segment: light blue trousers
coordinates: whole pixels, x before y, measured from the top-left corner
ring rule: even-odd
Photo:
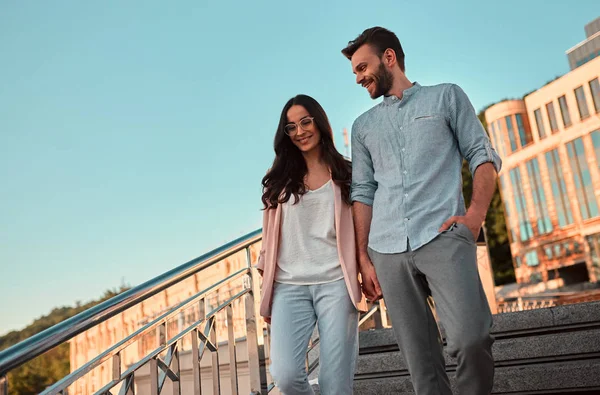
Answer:
[[[350,395],[353,391],[353,382],[356,357],[358,353],[358,313],[349,296],[344,280],[317,285],[295,285],[275,283],[272,306],[271,327],[271,364],[270,371],[275,383],[284,395],[313,395],[314,393],[309,383],[305,365],[307,347],[316,323],[320,336],[319,383],[321,395]]]

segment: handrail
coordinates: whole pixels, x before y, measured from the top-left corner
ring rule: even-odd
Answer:
[[[93,327],[181,281],[193,275],[246,248],[262,239],[262,229],[258,229],[175,268],[74,316],[51,327],[7,349],[0,352],[0,377],[17,367]]]
[[[42,394],[52,394],[55,388],[63,388],[74,383],[74,381],[78,379],[107,360],[123,350],[137,339],[155,329],[169,318],[183,309],[188,308],[193,302],[206,296],[211,292],[230,282],[240,278],[248,273],[250,269],[243,268],[222,280],[191,296],[177,305],[171,308],[122,340],[107,349],[78,369],[74,371],[68,376],[60,380],[50,387],[48,387]],[[213,311],[206,318],[212,317]]]
[[[380,309],[380,305],[379,303],[375,303],[360,319],[358,323],[358,325],[359,329],[362,324],[363,324]]]

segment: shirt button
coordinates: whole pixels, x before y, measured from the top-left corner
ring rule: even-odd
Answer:
[[[407,171],[405,170],[404,169],[403,174],[407,174]]]
[[[402,148],[403,153],[405,150],[405,148]]]
[[[408,218],[404,218],[404,221],[407,222],[408,220]]]
[[[406,197],[408,197],[408,194],[406,193],[403,195]]]

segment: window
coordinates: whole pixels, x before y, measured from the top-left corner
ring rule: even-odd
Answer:
[[[509,138],[511,149],[513,152],[517,150],[516,137],[515,139],[514,131],[512,123],[511,116],[506,116],[505,118],[507,130]]]
[[[490,126],[490,131],[491,137],[493,140],[494,148],[499,151],[499,149],[497,137],[496,133],[495,124],[493,121]]]
[[[538,272],[534,272],[530,274],[530,278],[529,281],[531,284],[535,284],[539,283],[543,281],[542,274]]]
[[[577,199],[579,204],[582,217],[585,220],[594,217],[598,215],[598,208],[592,184],[591,177],[585,154],[582,138],[579,138],[566,144],[570,163],[576,190]]]
[[[564,127],[566,128],[572,125],[568,106],[566,101],[566,97],[564,95],[558,98],[562,118]]]
[[[545,247],[544,249],[546,257],[549,260],[553,259],[553,251],[551,247]]]
[[[558,130],[558,125],[554,108],[553,102],[551,102],[546,104],[546,108],[550,126],[551,130],[552,133],[556,133]]]
[[[539,138],[542,139],[546,137],[546,134],[544,126],[543,121],[541,110],[540,108],[539,108],[534,111],[534,113],[536,124],[538,131]]]
[[[595,155],[597,163],[597,164],[600,171],[600,130],[596,130],[591,133],[592,143],[594,147]]]
[[[519,256],[518,255],[515,259],[515,263],[517,268],[521,266],[521,257]]]
[[[517,128],[519,135],[521,147],[524,147],[529,144],[532,140],[531,132],[526,130],[523,121],[522,114],[516,114],[515,116],[516,120]]]
[[[525,254],[525,261],[528,267],[529,266],[534,267],[539,265],[539,259],[537,251],[534,250],[529,252]]]
[[[527,212],[528,212],[524,193],[523,193],[520,169],[518,167],[510,170],[510,175],[517,214],[519,224],[520,236],[521,241],[526,241],[533,237],[533,230],[529,221]]]
[[[548,259],[562,259],[570,257],[574,255],[580,255],[584,253],[583,245],[579,241],[578,239],[572,238],[563,241],[550,244],[545,246],[545,254]]]
[[[600,84],[598,78],[595,78],[595,79],[589,82],[589,85],[592,96],[595,112],[598,113],[600,112]]]
[[[569,196],[568,196],[564,179],[558,149],[556,149],[545,153],[546,160],[554,203],[556,209],[558,220],[558,226],[563,227],[573,223],[573,220]]]
[[[543,234],[550,233],[552,230],[552,224],[548,212],[548,208],[544,190],[543,188],[538,159],[535,158],[525,163],[528,173],[533,201],[536,214],[538,233]]]
[[[503,195],[503,196],[508,197],[508,193],[506,190],[505,177],[506,176],[502,175],[498,178],[500,179],[500,184]],[[505,212],[506,216],[510,216],[510,212],[509,205],[507,204],[505,204]]]
[[[585,119],[589,117],[589,112],[584,91],[583,86],[579,87],[575,89],[575,94],[579,112],[580,118],[581,120]]]
[[[501,131],[500,128],[496,128],[496,122],[492,122],[491,125],[491,133],[494,140],[494,145],[496,149],[501,156],[505,156],[505,151],[503,141],[503,136]]]
[[[505,143],[505,137],[501,127],[501,120],[497,120],[496,123],[496,129],[498,137],[499,147],[500,151],[502,152],[502,156],[506,156],[507,151]]]
[[[515,225],[513,225],[514,221],[511,217],[511,213],[509,203],[509,196],[508,192],[506,188],[506,180],[504,175],[499,175],[500,182],[500,186],[502,193],[502,199],[504,203],[505,214],[507,218],[507,227],[511,234],[511,240],[516,241]]]

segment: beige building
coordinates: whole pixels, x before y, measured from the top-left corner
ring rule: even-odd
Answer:
[[[507,100],[494,105],[484,112],[493,145],[503,159],[503,169],[499,177],[517,282],[522,283],[544,282],[555,287],[586,281],[600,281],[600,83],[600,57],[596,57],[520,100]]]

